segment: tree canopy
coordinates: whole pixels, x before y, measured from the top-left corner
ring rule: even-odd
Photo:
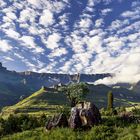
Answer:
[[[63,90],[66,94],[67,97],[71,103],[71,107],[75,106],[78,102],[83,100],[86,96],[89,91],[87,84],[83,83],[73,83],[67,86],[68,87],[63,88]]]

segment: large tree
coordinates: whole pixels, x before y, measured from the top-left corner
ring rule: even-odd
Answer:
[[[66,94],[66,95],[70,102],[72,108],[73,107],[74,107],[78,102],[83,100],[86,96],[89,91],[87,84],[83,83],[73,83],[69,85],[62,89]]]

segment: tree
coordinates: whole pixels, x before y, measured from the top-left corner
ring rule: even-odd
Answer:
[[[112,91],[109,91],[108,94],[108,103],[107,108],[108,110],[112,110],[113,108],[113,95]]]
[[[80,101],[84,99],[89,91],[88,86],[84,83],[73,83],[69,85],[68,86],[63,88],[64,93],[65,92],[68,99],[70,101],[71,107],[73,107]]]

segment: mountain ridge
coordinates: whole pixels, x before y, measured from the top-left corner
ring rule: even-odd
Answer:
[[[52,86],[60,84],[66,84],[77,81],[77,74],[73,75],[67,74],[62,74],[44,73],[38,73],[29,71],[21,72],[11,71],[6,68],[2,66],[2,63],[0,63],[0,107],[10,105],[17,103],[20,99],[21,96],[27,97],[39,89],[43,86],[51,87]],[[78,82],[90,82],[92,83],[99,79],[110,76],[110,74],[80,74],[80,81]]]

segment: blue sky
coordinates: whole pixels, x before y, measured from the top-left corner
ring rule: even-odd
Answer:
[[[133,76],[135,80],[134,81],[140,80],[140,62],[139,64],[140,56],[140,0],[60,0],[0,0],[0,61],[11,70],[21,71],[30,70],[40,72],[70,73],[112,73],[116,75],[115,80],[122,80],[127,79]]]

